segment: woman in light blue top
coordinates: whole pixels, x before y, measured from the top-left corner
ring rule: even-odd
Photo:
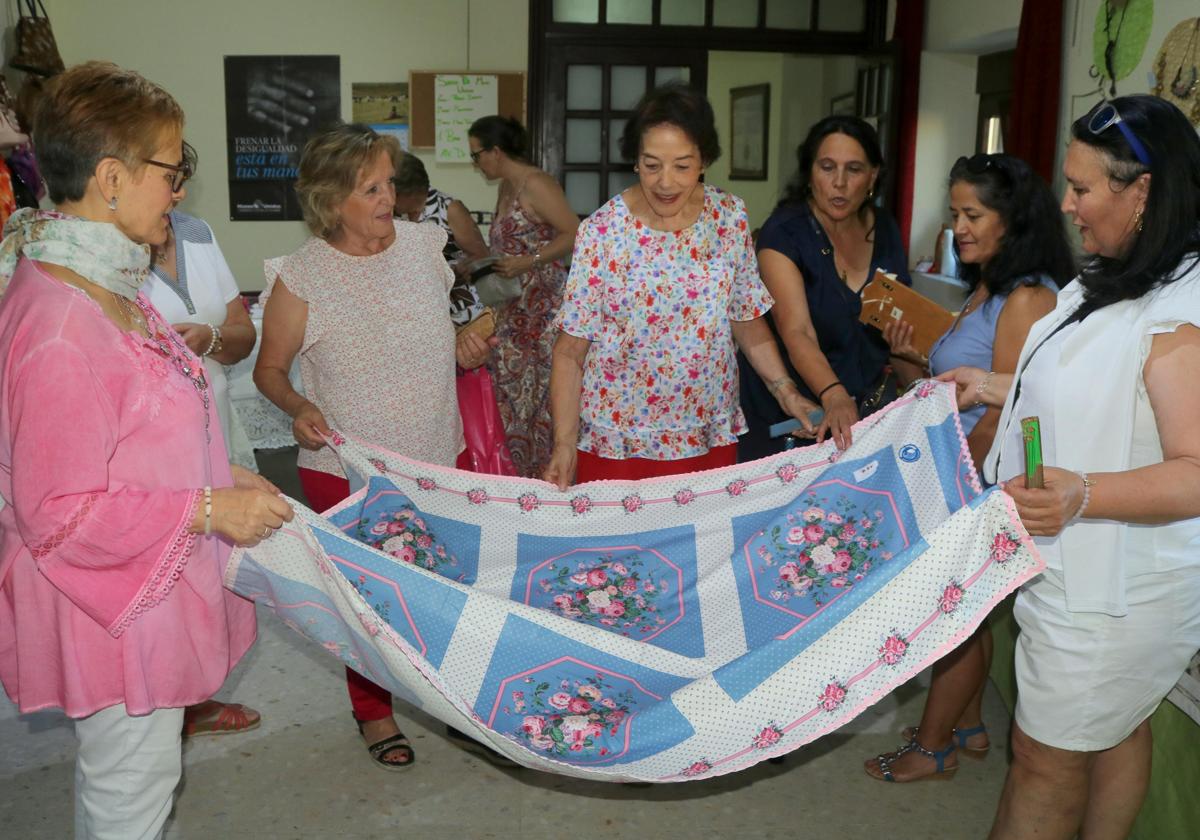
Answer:
[[[911,327],[900,323],[884,330],[893,354],[910,364],[896,366],[897,373],[937,374],[965,365],[999,373],[1013,372],[1030,326],[1054,309],[1057,290],[1074,276],[1074,265],[1057,201],[1044,181],[1021,160],[1004,154],[981,154],[958,160],[950,172],[950,209],[954,222],[955,245],[969,293],[963,309],[949,330],[935,342],[926,360],[911,347]],[[983,624],[967,642],[935,664],[933,680],[920,725],[904,730],[905,744],[896,751],[866,761],[867,773],[882,780],[905,782],[957,770],[956,749],[979,758],[991,747],[981,716],[982,693],[991,659],[992,639]],[[962,426],[975,465],[981,465],[996,432],[1001,410],[978,402],[961,413]]]

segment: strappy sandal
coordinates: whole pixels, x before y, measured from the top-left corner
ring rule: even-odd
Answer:
[[[261,717],[257,711],[241,704],[220,702],[212,699],[186,708],[182,733],[183,739],[204,735],[216,735],[243,732],[255,729],[260,725]]]
[[[891,765],[898,759],[911,751],[936,760],[936,769],[931,773],[904,780],[908,783],[925,779],[936,780],[949,780],[958,769],[958,765],[946,768],[945,761],[958,747],[953,743],[941,751],[932,751],[922,747],[914,737],[906,744],[895,751],[877,756],[880,776],[864,768],[868,775],[878,780],[894,783],[898,781],[892,772]]]
[[[985,725],[981,723],[977,726],[964,729],[953,729],[952,733],[957,743],[958,750],[970,758],[980,760],[986,757],[991,747],[990,738],[987,745],[983,747],[970,747],[966,742],[971,737],[982,734],[986,737],[988,733]],[[905,741],[910,741],[916,738],[919,731],[919,726],[905,727],[901,734]]]
[[[402,731],[367,746],[367,751],[372,761],[381,768],[390,771],[398,771],[406,769],[415,762],[415,751]],[[407,751],[407,756],[401,760],[388,760],[384,757],[390,752],[398,749]],[[363,735],[364,722],[354,719],[360,734]]]

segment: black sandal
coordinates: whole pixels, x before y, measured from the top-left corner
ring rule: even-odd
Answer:
[[[415,751],[402,731],[367,746],[368,753],[372,761],[381,768],[391,771],[398,771],[406,769],[415,762]],[[407,756],[402,760],[388,760],[384,758],[389,752],[399,749],[406,750]],[[361,735],[362,735],[364,722],[354,719]]]

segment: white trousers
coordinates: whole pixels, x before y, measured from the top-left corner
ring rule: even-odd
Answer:
[[[171,811],[174,791],[181,777],[181,737],[184,709],[161,709],[144,716],[129,716],[121,703],[74,722],[79,743],[75,777],[75,838],[80,840],[154,840],[161,837],[164,825]]]

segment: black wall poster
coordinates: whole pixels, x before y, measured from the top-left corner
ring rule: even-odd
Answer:
[[[293,190],[304,145],[312,135],[340,119],[340,60],[338,56],[226,56],[224,60],[225,81],[230,220],[298,220],[302,218]]]

